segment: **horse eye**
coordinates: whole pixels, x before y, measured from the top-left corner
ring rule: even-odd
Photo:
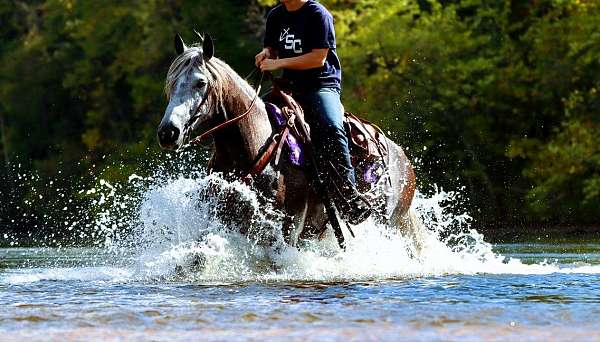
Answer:
[[[197,81],[197,82],[194,87],[200,89],[204,87],[205,85],[206,87],[206,81],[202,80],[201,80]]]

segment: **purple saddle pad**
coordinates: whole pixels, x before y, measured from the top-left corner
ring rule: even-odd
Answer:
[[[286,145],[288,153],[288,158],[290,162],[294,165],[299,166],[305,166],[305,153],[302,144],[296,136],[290,131],[286,138]],[[268,102],[266,102],[265,105],[267,112],[271,118],[272,122],[274,122],[277,128],[282,129],[286,123],[286,119],[278,106]]]
[[[304,167],[306,163],[304,147],[301,141],[297,138],[291,130],[285,141],[288,159],[294,166]],[[372,162],[371,163],[362,168],[361,167],[360,175],[356,175],[357,177],[361,177],[363,182],[370,184],[375,184],[381,178],[382,172],[382,166],[380,163]],[[279,107],[269,102],[265,102],[266,109],[271,121],[278,129],[282,129],[286,123],[286,118]]]

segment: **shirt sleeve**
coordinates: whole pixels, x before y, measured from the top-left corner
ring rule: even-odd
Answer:
[[[267,47],[276,48],[277,44],[277,34],[275,25],[276,17],[273,10],[271,10],[268,15],[266,21],[266,25],[264,38],[263,43],[263,47]]]
[[[318,11],[314,15],[309,26],[309,33],[307,37],[307,49],[313,49],[329,48],[331,49],[336,48],[335,34],[333,17],[330,13]]]

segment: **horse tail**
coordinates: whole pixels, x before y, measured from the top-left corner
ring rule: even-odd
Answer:
[[[426,247],[429,235],[426,227],[423,222],[417,214],[415,210],[412,207],[405,215],[402,221],[402,234],[411,242],[411,246],[410,250],[414,258],[419,258],[422,254],[425,247]]]
[[[389,184],[391,191],[395,194],[392,205],[393,209],[391,217],[399,219],[405,217],[411,205],[416,189],[416,176],[412,165],[401,147],[394,143],[388,138],[388,159]]]

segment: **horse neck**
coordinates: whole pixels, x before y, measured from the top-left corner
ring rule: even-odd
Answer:
[[[252,88],[247,85],[238,75],[230,73],[231,80],[230,87],[224,99],[224,108],[226,111],[226,118],[231,119],[250,111],[245,118],[232,127],[217,133],[215,137],[216,166],[223,171],[248,171],[264,145],[272,134],[272,129],[265,108],[264,104]]]

